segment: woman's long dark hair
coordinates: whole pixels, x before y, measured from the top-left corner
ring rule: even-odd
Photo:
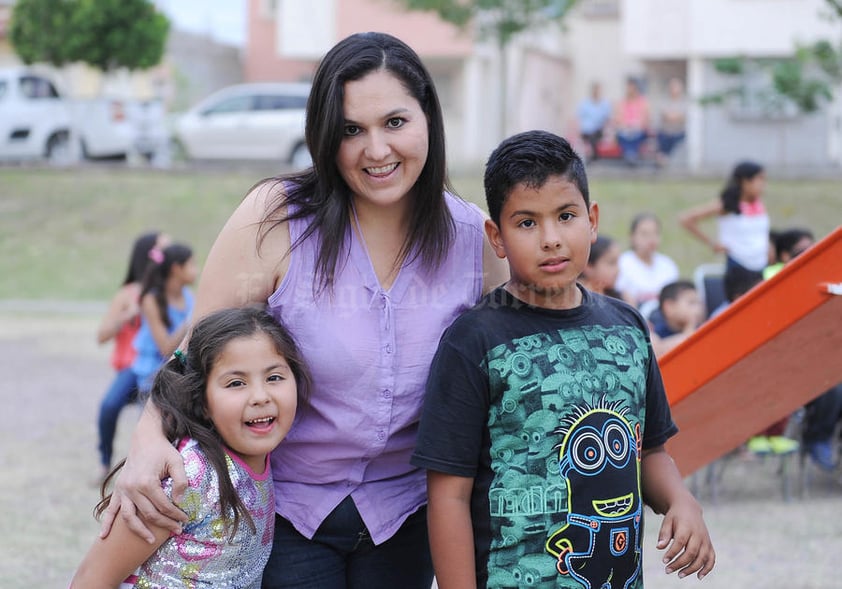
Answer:
[[[262,181],[272,183],[286,182],[287,192],[281,193],[263,220],[258,248],[268,231],[285,221],[301,218],[312,219],[304,233],[292,245],[293,249],[318,230],[317,290],[332,289],[336,269],[343,254],[343,244],[350,227],[351,194],[337,167],[336,159],[344,134],[345,121],[343,107],[345,84],[382,69],[394,75],[418,102],[426,116],[428,128],[428,157],[413,190],[409,233],[397,259],[409,262],[419,256],[427,268],[434,268],[445,259],[455,234],[455,227],[443,194],[444,190],[454,192],[447,175],[443,115],[432,78],[415,52],[399,39],[384,33],[369,32],[351,35],[338,43],[323,58],[316,72],[307,104],[305,138],[314,163],[305,171]],[[297,209],[292,215],[281,213],[288,203]]]
[[[174,243],[162,250],[163,260],[159,263],[153,261],[148,267],[142,283],[141,298],[148,293],[152,293],[158,307],[162,320],[168,329],[171,327],[168,310],[165,285],[174,265],[184,265],[193,255],[192,249],[188,246],[180,243]]]
[[[725,214],[729,213],[740,214],[739,204],[742,191],[742,182],[753,178],[764,170],[761,165],[751,161],[743,161],[736,165],[720,195],[723,211]]]
[[[206,389],[209,374],[228,343],[235,339],[250,337],[258,333],[266,334],[273,343],[278,354],[285,358],[295,378],[299,401],[303,405],[308,397],[311,386],[311,378],[291,333],[260,307],[245,307],[220,310],[205,317],[196,324],[191,333],[189,353],[170,359],[155,376],[150,395],[150,399],[160,411],[164,433],[168,440],[174,443],[186,437],[194,438],[217,474],[219,481],[221,510],[231,531],[230,538],[234,537],[241,521],[245,519],[252,530],[256,529],[248,511],[236,491],[229,474],[223,440],[209,417]],[[111,495],[106,493],[107,486],[126,461],[122,460],[109,474],[102,486],[102,499],[95,508],[95,514],[98,519],[110,503]]]

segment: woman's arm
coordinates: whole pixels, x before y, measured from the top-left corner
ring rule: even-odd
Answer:
[[[264,185],[252,191],[237,208],[219,234],[207,258],[198,287],[193,321],[217,309],[232,306],[244,306],[251,303],[264,303],[281,279],[286,268],[285,255],[289,248],[289,236],[286,225],[279,226],[268,235],[261,250],[272,254],[260,256],[257,249],[258,223],[262,218],[272,192]],[[107,536],[118,511],[132,531],[152,542],[152,535],[135,513],[140,512],[145,520],[178,533],[185,516],[161,491],[160,480],[167,475],[173,479],[173,501],[179,501],[187,484],[181,457],[163,435],[160,414],[152,404],[148,404],[132,436],[127,461],[116,482],[111,504],[103,515],[101,537]]]
[[[136,298],[138,292],[137,288],[130,285],[124,285],[115,294],[110,303],[108,309],[101,322],[97,332],[97,340],[99,344],[103,344],[115,337],[125,323],[135,317],[139,311],[139,307]]]
[[[153,525],[153,542],[149,543],[130,530],[124,521],[118,519],[114,524],[111,534],[105,539],[100,538],[96,539],[76,571],[70,585],[70,589],[117,589],[121,583],[154,553],[170,537],[170,530]]]
[[[726,250],[718,241],[710,238],[699,228],[699,222],[705,219],[717,216],[722,213],[722,204],[718,201],[712,201],[712,202],[693,208],[680,215],[679,220],[682,226],[701,242],[709,247],[718,253],[722,253]]]
[[[476,577],[473,528],[470,511],[470,500],[474,479],[445,474],[433,471],[427,471],[429,539],[437,584],[440,589],[469,589],[476,588]]]

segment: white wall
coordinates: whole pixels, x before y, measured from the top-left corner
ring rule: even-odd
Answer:
[[[696,56],[710,57],[740,55],[747,56],[780,56],[792,54],[795,42],[808,42],[823,38],[838,38],[838,27],[820,17],[825,4],[823,0],[625,0],[623,10],[623,38],[626,51],[633,56],[650,59]]]

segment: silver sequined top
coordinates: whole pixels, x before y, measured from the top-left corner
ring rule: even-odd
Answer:
[[[247,522],[242,521],[233,540],[229,543],[219,504],[219,486],[217,474],[194,439],[187,439],[179,444],[188,479],[188,489],[180,506],[190,516],[181,534],[169,538],[122,586],[140,589],[169,589],[211,586],[217,589],[228,588],[259,589],[263,570],[271,551],[274,528],[274,501],[271,471],[268,460],[263,474],[257,475],[237,457],[227,453],[226,460],[233,485],[252,517],[257,530],[253,532]],[[166,479],[162,484],[165,492],[171,496],[171,479]]]

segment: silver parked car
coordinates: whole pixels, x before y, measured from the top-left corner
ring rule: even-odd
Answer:
[[[311,85],[300,83],[250,83],[230,86],[211,94],[175,121],[174,138],[186,157],[192,159],[273,160],[287,162],[298,169],[311,165],[311,158],[304,139],[305,108]]]

